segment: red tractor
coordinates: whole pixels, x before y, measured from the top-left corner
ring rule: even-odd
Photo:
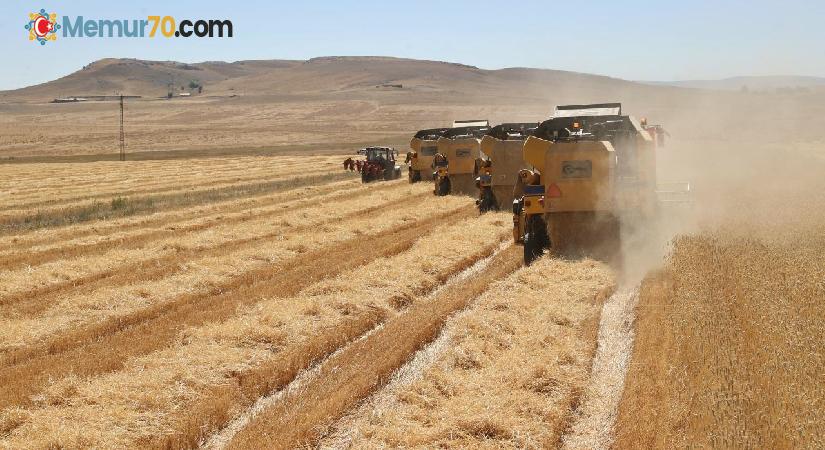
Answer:
[[[379,180],[390,180],[400,178],[401,174],[401,167],[396,164],[397,151],[393,148],[389,147],[367,147],[358,151],[358,154],[367,156],[365,160],[360,160],[354,161],[355,169],[361,173],[362,182],[366,183]]]

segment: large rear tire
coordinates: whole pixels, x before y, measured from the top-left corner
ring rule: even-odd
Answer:
[[[440,180],[437,190],[437,195],[440,196],[445,196],[449,194],[450,192],[450,181],[448,177],[445,177]]]
[[[525,226],[525,232],[523,241],[524,261],[524,265],[529,265],[543,254],[548,245],[549,241],[546,231],[546,226],[541,217],[535,215],[527,218],[527,222]]]
[[[485,213],[494,210],[498,211],[499,209],[492,191],[489,186],[481,188],[479,203],[478,206],[480,213]]]

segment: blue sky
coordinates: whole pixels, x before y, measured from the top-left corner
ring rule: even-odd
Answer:
[[[519,66],[571,70],[638,80],[711,79],[742,75],[800,75],[825,76],[825,3],[819,0],[762,1],[586,1],[409,1],[399,2],[377,1],[235,1],[150,0],[129,2],[78,0],[46,0],[39,2],[5,1],[0,4],[0,34],[3,68],[0,72],[0,89],[9,89],[44,82],[73,72],[89,62],[108,56],[191,62],[208,60],[277,59],[300,59],[332,55],[382,55],[460,62],[490,69]],[[232,19],[234,26],[234,38],[166,39],[61,38],[44,46],[28,41],[24,27],[28,13],[42,8],[62,16],[82,15],[87,19],[137,19],[152,15],[169,15],[178,19]]]

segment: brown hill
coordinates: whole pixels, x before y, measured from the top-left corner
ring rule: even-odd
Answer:
[[[233,63],[219,62],[207,62],[192,64],[169,61],[148,61],[133,59],[117,59],[109,58],[96,61],[71,74],[53,81],[16,90],[0,92],[0,96],[10,99],[40,101],[46,101],[56,97],[124,94],[154,97],[165,95],[170,85],[177,90],[193,81],[200,84],[211,84],[256,73],[275,71],[293,66],[300,62],[275,60],[269,61],[241,61]]]
[[[282,60],[256,61],[185,63],[170,61],[148,61],[133,59],[105,59],[94,62],[71,74],[50,82],[10,91],[0,91],[0,99],[43,102],[58,97],[124,94],[148,97],[165,96],[170,85],[177,91],[193,82],[204,85],[209,94],[303,94],[358,91],[382,86],[401,85],[405,89],[420,92],[446,92],[493,95],[546,97],[549,90],[602,91],[606,89],[624,89],[633,88],[645,90],[672,89],[668,87],[646,86],[614,78],[554,70],[515,68],[488,70],[462,64],[384,57],[321,57],[303,61],[286,61]]]

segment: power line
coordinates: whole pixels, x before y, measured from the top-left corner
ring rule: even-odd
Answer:
[[[120,98],[120,132],[119,136],[120,156],[120,161],[125,161],[125,144],[124,121],[124,97],[121,93]]]

